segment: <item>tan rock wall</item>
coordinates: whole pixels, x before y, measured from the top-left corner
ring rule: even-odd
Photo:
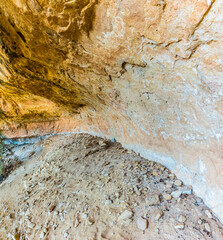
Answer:
[[[188,184],[192,184],[196,193],[203,198],[219,217],[223,220],[223,142],[222,138],[223,128],[223,22],[223,2],[219,0],[185,0],[168,0],[164,1],[128,0],[116,1],[100,0],[72,1],[1,0],[0,7],[0,89],[1,125],[6,135],[11,137],[49,134],[55,132],[87,132],[116,139],[125,145],[139,152],[144,156],[162,163],[170,168]]]

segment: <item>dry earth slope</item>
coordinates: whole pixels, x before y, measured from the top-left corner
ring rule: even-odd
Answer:
[[[219,240],[223,239],[223,229],[221,224],[200,198],[193,194],[192,188],[183,184],[171,171],[161,165],[143,158],[131,151],[125,149],[118,143],[114,143],[110,141],[84,134],[70,135],[53,136],[37,143],[20,145],[15,147],[9,146],[5,158],[9,160],[19,156],[22,163],[0,186],[0,240],[60,240],[64,239],[77,240],[153,240],[159,239],[166,240]],[[24,152],[22,157],[19,153]]]

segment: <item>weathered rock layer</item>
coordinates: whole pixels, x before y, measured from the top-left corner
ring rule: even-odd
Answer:
[[[219,0],[180,1],[172,0],[161,1],[131,0],[114,1],[102,0],[69,1],[61,0],[0,0],[0,106],[1,126],[5,134],[10,137],[38,135],[56,132],[74,132],[83,131],[115,139],[139,152],[144,156],[163,163],[185,180],[186,184],[192,184],[194,189],[219,216],[223,216],[223,178],[221,172],[223,168],[222,154],[223,144],[222,136],[223,130],[222,102],[223,90],[222,82],[223,60],[223,2]]]

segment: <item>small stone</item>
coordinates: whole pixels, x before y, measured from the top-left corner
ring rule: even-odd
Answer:
[[[21,239],[20,238],[20,234],[18,233],[17,233],[14,235],[14,239],[17,240]]]
[[[131,205],[127,202],[123,202],[122,204],[125,208],[130,206]]]
[[[192,193],[192,187],[190,186],[185,186],[179,189],[183,195],[184,194],[191,195]]]
[[[54,211],[54,215],[58,215],[60,213],[58,211]]]
[[[95,222],[91,219],[88,219],[88,223],[89,225],[93,225],[94,223]]]
[[[101,173],[101,175],[106,176],[108,176],[108,173],[107,172],[103,170]]]
[[[177,190],[171,193],[172,197],[177,198],[179,198],[181,196],[182,192],[179,190]]]
[[[131,218],[133,216],[133,212],[130,210],[125,210],[118,218],[118,220],[125,220]]]
[[[160,195],[156,194],[157,195],[148,196],[146,199],[146,204],[150,206],[155,205],[159,205],[161,201],[160,200]]]
[[[172,180],[176,179],[175,178],[175,174],[169,174],[169,178]]]
[[[184,223],[180,223],[176,225],[175,224],[175,229],[181,229],[181,230],[185,228],[185,227]]]
[[[118,192],[116,192],[115,195],[117,198],[120,198],[120,193]]]
[[[189,195],[192,194],[192,187],[188,186],[184,186],[186,187],[182,187],[175,191],[170,194],[175,198],[181,197],[180,196],[181,194],[185,194]]]
[[[52,227],[52,230],[55,231],[56,230],[58,226],[54,224]]]
[[[87,219],[87,214],[85,213],[83,213],[81,218],[83,219]]]
[[[109,195],[105,194],[107,195],[104,195],[104,198],[107,200],[110,198]]]
[[[163,197],[165,200],[171,200],[172,198],[173,197],[169,194],[165,193],[164,192]]]
[[[111,205],[112,203],[112,201],[110,200],[106,200],[105,203],[105,205]]]
[[[100,140],[99,143],[100,146],[106,146],[106,143],[102,140]]]
[[[69,235],[66,231],[64,234],[64,238],[68,238]]]
[[[177,186],[181,186],[182,185],[182,181],[181,180],[177,180],[173,183]]]
[[[205,225],[204,226],[206,231],[210,233],[211,232],[211,228],[209,223],[205,223]]]
[[[180,216],[178,220],[180,223],[185,223],[187,219],[184,215],[180,215]]]
[[[200,219],[198,219],[198,224],[201,225],[202,224],[202,220]]]
[[[208,218],[212,219],[212,215],[210,211],[211,210],[205,210],[205,214],[206,214]]]
[[[138,205],[138,203],[136,202],[132,205],[135,207],[139,206]]]
[[[107,162],[104,162],[103,166],[107,166],[111,163],[109,161],[105,161]]]
[[[55,204],[54,204],[50,206],[49,210],[50,212],[54,211],[57,205]]]
[[[76,219],[74,223],[74,226],[75,228],[79,226],[80,223],[78,219]]]
[[[158,172],[156,171],[154,171],[152,172],[153,176],[158,176]]]
[[[169,183],[166,183],[166,187],[170,189],[174,186],[173,185],[171,182],[167,182]]]
[[[161,210],[157,210],[155,214],[155,215],[154,219],[158,221],[164,214]]]
[[[141,196],[141,191],[137,190],[139,191],[136,191],[136,195]]]
[[[60,220],[63,221],[64,219],[64,217],[62,213],[59,213]]]
[[[148,227],[148,220],[141,217],[137,220],[137,227],[143,231],[145,231]]]
[[[44,234],[45,236],[44,232],[41,232],[40,235],[41,240],[43,237],[44,239]]]

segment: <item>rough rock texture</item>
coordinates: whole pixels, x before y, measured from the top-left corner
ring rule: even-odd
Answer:
[[[40,135],[56,132],[87,132],[114,138],[148,158],[162,163],[170,168],[187,183],[193,185],[195,190],[223,221],[223,177],[221,173],[223,169],[223,143],[222,139],[223,127],[223,104],[222,99],[223,93],[222,78],[223,64],[223,0],[149,0],[124,0],[120,1],[98,0],[56,0],[0,0],[0,88],[1,126],[8,137]]]

